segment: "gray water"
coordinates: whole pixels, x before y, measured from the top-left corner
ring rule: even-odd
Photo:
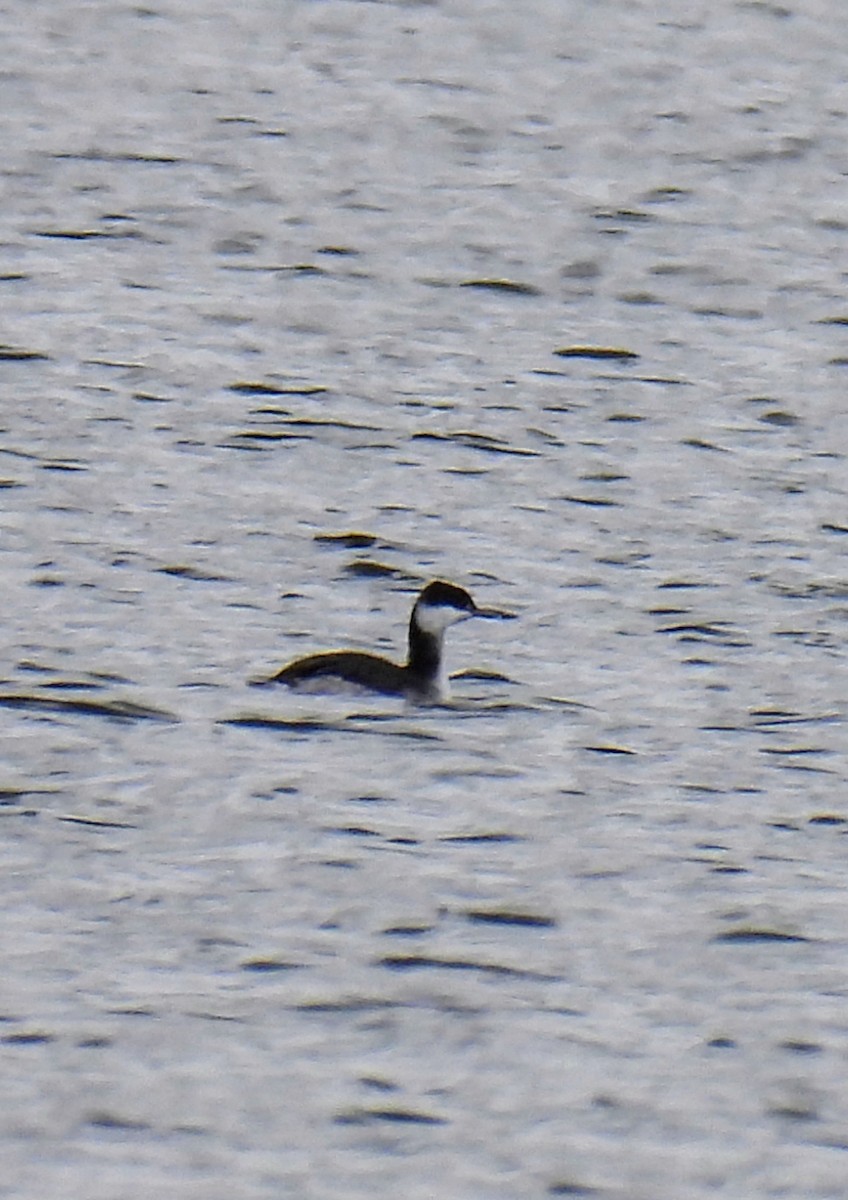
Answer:
[[[152,5],[19,0],[2,8],[2,311],[2,770],[1,1197],[147,1200],[608,1197],[623,1200],[848,1197],[846,766],[848,230],[848,20],[838,1],[526,0],[522,3],[158,0]],[[302,651],[346,644],[400,653],[412,597],[434,575],[453,579],[519,620],[466,623],[448,635],[454,708],[256,691],[247,682]]]

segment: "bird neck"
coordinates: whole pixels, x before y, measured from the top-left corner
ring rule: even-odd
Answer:
[[[420,628],[414,611],[410,620],[407,667],[422,679],[435,680],[441,675],[443,633],[432,633]]]

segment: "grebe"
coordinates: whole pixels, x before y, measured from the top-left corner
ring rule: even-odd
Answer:
[[[304,685],[319,686],[326,681],[328,691],[339,681],[385,695],[398,695],[426,703],[441,703],[448,699],[448,684],[443,662],[443,644],[445,631],[449,626],[471,617],[510,618],[512,613],[478,607],[469,593],[462,588],[440,579],[427,583],[414,604],[409,622],[408,657],[403,665],[377,655],[358,651],[338,650],[310,655],[290,662],[269,678],[259,681],[263,684],[283,684],[296,688]]]

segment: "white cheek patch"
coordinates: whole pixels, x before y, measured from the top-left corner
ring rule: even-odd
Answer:
[[[471,611],[466,611],[447,605],[441,605],[419,604],[416,613],[417,624],[422,631],[433,636],[439,636],[450,626],[473,615]]]

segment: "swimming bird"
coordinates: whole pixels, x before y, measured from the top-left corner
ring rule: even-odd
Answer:
[[[509,618],[512,613],[478,607],[469,593],[457,585],[441,580],[433,580],[421,591],[413,607],[409,623],[407,660],[401,664],[371,653],[348,650],[338,650],[315,654],[293,660],[261,683],[269,684],[281,683],[296,688],[310,685],[312,690],[324,683],[329,691],[340,681],[370,691],[386,695],[397,695],[425,703],[442,703],[448,699],[448,682],[444,667],[443,648],[445,631],[453,624],[472,617]]]

